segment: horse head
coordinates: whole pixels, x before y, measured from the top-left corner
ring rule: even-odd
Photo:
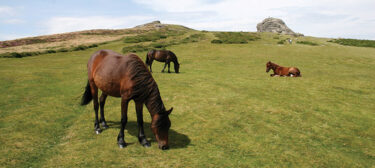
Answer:
[[[156,114],[152,117],[152,121],[151,128],[158,142],[159,148],[163,150],[169,149],[168,142],[168,134],[171,124],[171,122],[169,118],[169,114],[172,112],[173,108],[173,107],[169,110],[165,110],[164,108],[164,112]]]
[[[266,72],[267,74],[270,70],[271,68],[272,70],[272,65],[271,61],[268,61],[266,65]]]
[[[177,61],[175,64],[174,62],[174,68],[176,73],[179,73],[179,69],[180,65]]]

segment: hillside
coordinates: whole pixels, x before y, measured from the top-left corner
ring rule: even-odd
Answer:
[[[151,23],[134,27],[135,28],[121,29],[101,29],[89,30],[74,32],[57,34],[33,37],[4,41],[0,41],[0,54],[4,53],[19,52],[34,52],[39,51],[54,50],[56,51],[60,49],[72,48],[81,45],[85,45],[100,44],[104,43],[123,39],[124,37],[131,36],[151,31],[163,30],[164,29],[176,30],[185,31],[190,29],[179,25],[162,24],[159,22],[151,22]]]
[[[373,167],[375,162],[375,73],[371,73],[371,67],[375,66],[375,48],[347,46],[328,41],[333,39],[309,37],[296,37],[272,33],[198,31],[175,25],[169,25],[155,29],[145,26],[123,31],[135,30],[132,33],[108,36],[118,36],[108,41],[96,41],[97,46],[88,47],[81,50],[69,50],[79,45],[92,45],[85,39],[80,39],[78,35],[74,46],[66,45],[67,50],[63,52],[45,52],[47,43],[30,44],[37,46],[33,52],[41,52],[37,55],[18,58],[0,58],[0,148],[0,167]],[[129,103],[128,116],[125,137],[128,146],[122,149],[118,148],[116,139],[120,128],[120,99],[108,97],[105,112],[109,127],[97,136],[94,131],[94,112],[91,102],[87,107],[78,105],[87,81],[87,72],[86,65],[90,55],[100,49],[110,49],[120,53],[135,52],[144,61],[147,50],[152,48],[172,50],[177,56],[181,65],[179,74],[160,72],[164,64],[154,61],[152,75],[157,83],[166,108],[175,108],[170,116],[172,124],[169,135],[170,149],[166,151],[159,150],[157,143],[150,129],[150,115],[144,107],[145,133],[152,144],[151,148],[143,148],[138,142],[137,135],[138,131],[134,103]],[[267,61],[272,61],[281,65],[299,67],[303,76],[302,78],[270,77],[270,73],[265,73]],[[18,53],[28,52],[28,45],[0,49]],[[292,44],[288,43],[286,39],[292,39]],[[67,41],[50,43],[63,43]]]

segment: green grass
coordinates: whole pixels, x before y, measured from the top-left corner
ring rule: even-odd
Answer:
[[[147,109],[144,108],[145,131],[147,136],[152,142],[152,148],[144,148],[138,143],[136,117],[134,103],[130,103],[128,113],[129,119],[124,138],[130,145],[123,149],[119,149],[116,143],[120,118],[120,99],[108,97],[106,107],[106,117],[111,127],[98,136],[94,132],[94,114],[92,104],[82,107],[78,105],[82,93],[87,80],[86,64],[91,54],[100,49],[111,49],[120,53],[125,45],[122,41],[112,42],[85,50],[53,53],[18,59],[0,58],[0,155],[0,167],[373,167],[375,163],[375,74],[370,70],[375,64],[375,48],[341,46],[330,43],[324,43],[326,39],[304,37],[300,40],[318,42],[325,45],[313,47],[302,45],[277,45],[271,34],[259,34],[262,38],[249,44],[211,44],[215,33],[205,32],[208,39],[196,42],[169,46],[181,63],[180,74],[160,73],[164,63],[154,62],[152,74],[158,85],[166,108],[175,107],[170,117],[172,124],[170,132],[170,151],[160,151],[150,130],[150,119]],[[303,78],[271,77],[265,71],[265,63],[270,60],[281,65],[299,67]],[[144,60],[147,51],[136,53]]]
[[[216,35],[215,36],[220,39],[211,41],[211,43],[215,43],[220,44],[222,43],[227,44],[244,44],[249,42],[250,41],[254,41],[258,39],[259,39],[258,35],[254,33],[242,32],[218,32],[214,34]]]
[[[375,40],[366,40],[350,39],[334,39],[327,42],[331,42],[336,43],[343,45],[349,46],[366,47],[371,47],[375,48]]]
[[[133,36],[126,37],[123,41],[125,43],[136,43],[152,41],[154,42],[158,40],[167,38],[167,37],[180,35],[184,34],[184,31],[170,30],[168,28],[158,31],[154,31],[149,33],[141,34]]]
[[[185,33],[181,33],[180,32],[180,37],[176,38],[177,37],[171,38],[165,38],[152,40],[154,41],[150,43],[146,43],[149,41],[142,41],[134,42],[137,44],[133,45],[129,45],[122,48],[122,53],[128,53],[132,52],[134,53],[147,51],[153,49],[162,49],[162,50],[166,49],[171,46],[176,45],[190,43],[198,42],[206,39],[206,35],[203,33],[196,34],[192,34],[187,37],[181,39],[181,35],[185,34],[186,32]],[[154,33],[149,33],[151,39],[154,35],[151,34],[160,34],[161,33],[157,33],[153,32]],[[148,38],[145,34],[140,36],[144,36]],[[171,37],[176,36],[175,34]]]

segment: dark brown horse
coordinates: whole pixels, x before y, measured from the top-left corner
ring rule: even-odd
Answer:
[[[88,72],[88,82],[81,101],[81,105],[87,105],[92,99],[93,101],[95,116],[95,122],[94,126],[97,134],[101,133],[98,117],[98,109],[100,104],[101,123],[104,128],[108,127],[104,117],[104,109],[105,101],[108,95],[121,98],[121,128],[117,140],[119,147],[122,148],[126,146],[124,139],[124,130],[128,119],[127,114],[129,101],[134,99],[136,108],[138,128],[138,139],[142,146],[149,147],[150,145],[145,136],[143,126],[143,103],[147,107],[152,119],[151,128],[158,142],[160,149],[168,149],[168,133],[171,123],[168,116],[174,108],[166,110],[160,95],[158,87],[151,74],[141,59],[136,54],[131,54],[124,56],[110,50],[99,50],[91,56],[87,64]],[[98,90],[99,88],[102,92],[99,104],[98,101]]]
[[[163,70],[160,72],[164,72],[165,69],[168,64],[168,73],[170,73],[170,62],[173,62],[174,64],[175,73],[179,73],[179,68],[180,64],[179,64],[176,56],[172,51],[166,50],[152,50],[148,52],[146,56],[146,63],[149,67],[150,65],[150,70],[152,73],[152,66],[153,60],[156,60],[160,62],[165,62],[165,64]]]
[[[275,72],[269,76],[284,76],[297,77],[301,77],[302,75],[300,73],[299,69],[295,67],[283,67],[269,61],[266,65],[266,72],[268,73],[270,70],[271,69]]]

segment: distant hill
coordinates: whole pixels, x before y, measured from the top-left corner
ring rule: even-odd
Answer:
[[[122,38],[136,34],[159,29],[184,30],[193,30],[184,26],[168,24],[163,24],[159,21],[155,21],[149,23],[137,26],[133,28],[121,29],[96,29],[65,33],[30,37],[12,40],[0,41],[0,53],[11,52],[31,52],[50,49],[55,49],[64,48],[81,45],[89,45],[106,42],[123,39]]]

